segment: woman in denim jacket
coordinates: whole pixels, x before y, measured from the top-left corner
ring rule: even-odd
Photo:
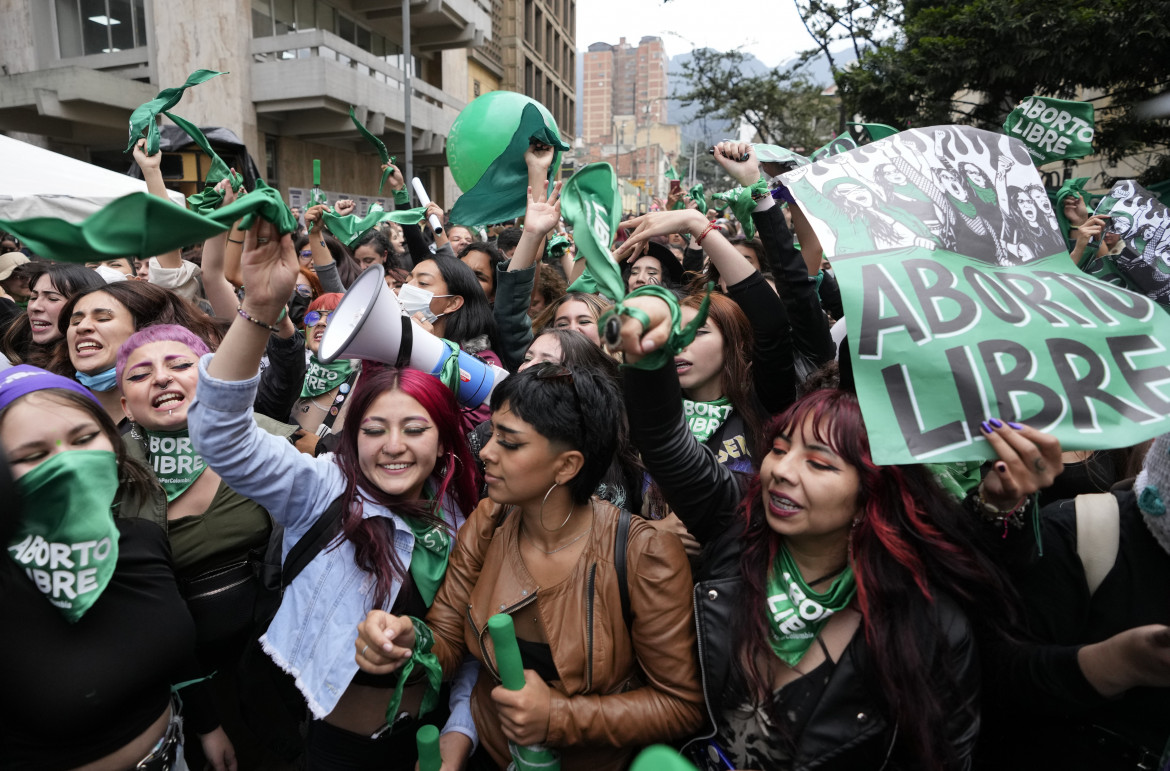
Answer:
[[[268,335],[295,283],[298,265],[290,236],[279,237],[271,223],[260,221],[247,233],[242,265],[249,293],[219,350],[201,359],[197,395],[189,410],[190,437],[200,455],[233,489],[263,505],[284,528],[283,558],[336,498],[343,502],[339,534],[293,581],[260,644],[276,664],[294,678],[312,713],[306,752],[309,768],[352,769],[414,768],[414,728],[438,700],[434,679],[362,677],[354,660],[352,630],[372,607],[423,616],[442,578],[455,533],[475,502],[474,466],[460,428],[460,414],[452,394],[436,378],[411,370],[385,370],[363,382],[353,393],[337,453],[313,458],[258,427],[251,417],[259,363]],[[467,704],[476,669],[469,663],[451,689],[450,718],[443,727],[442,752],[448,762],[457,763],[467,756],[477,738]]]

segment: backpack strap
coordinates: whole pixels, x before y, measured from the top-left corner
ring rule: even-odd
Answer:
[[[1119,546],[1120,518],[1117,500],[1111,493],[1085,494],[1076,496],[1075,501],[1077,544],[1077,554],[1081,561],[1091,598],[1114,566]]]
[[[281,576],[281,590],[287,588],[299,573],[321,552],[340,530],[341,516],[344,496],[338,496],[291,549],[284,563]]]
[[[629,592],[627,570],[627,555],[631,520],[632,514],[623,507],[620,511],[615,541],[615,566],[619,587],[622,615],[628,631],[632,629],[632,613]]]

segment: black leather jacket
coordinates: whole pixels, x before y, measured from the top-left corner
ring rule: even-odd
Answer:
[[[735,475],[717,462],[711,450],[695,441],[685,426],[677,378],[672,368],[650,371],[623,369],[623,386],[633,441],[668,503],[704,548],[693,596],[702,679],[709,723],[701,739],[714,736],[715,716],[724,709],[725,684],[731,680],[736,638],[732,631],[732,601],[740,587],[739,562],[743,524],[734,512],[744,493]],[[888,719],[889,709],[878,682],[863,633],[858,633],[847,647],[797,743],[793,769],[867,770],[919,767],[898,741],[898,727]],[[980,673],[977,650],[966,616],[950,599],[936,590],[933,628],[922,629],[918,637],[923,640],[945,638],[946,644],[936,646],[936,665],[953,673],[956,686],[943,695],[951,716],[948,728],[949,740],[964,768],[970,768],[972,751],[979,732],[978,703]]]

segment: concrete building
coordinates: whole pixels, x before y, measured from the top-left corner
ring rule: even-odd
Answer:
[[[379,177],[377,157],[348,120],[349,106],[357,106],[360,120],[401,159],[406,143],[402,0],[1,0],[0,5],[0,132],[123,172],[131,161],[123,155],[130,112],[165,87],[181,85],[191,71],[201,68],[230,72],[189,90],[174,111],[201,126],[224,126],[243,140],[267,181],[284,192],[311,186],[312,158],[321,159],[323,188],[359,195],[374,195]],[[410,97],[414,167],[440,204],[453,200],[454,188],[444,184],[444,143],[453,120],[469,99],[465,78],[448,77],[447,55],[469,61],[463,49],[485,50],[492,45],[493,0],[410,0],[414,77]]]
[[[681,150],[681,132],[679,126],[668,123],[667,107],[668,103],[667,55],[662,39],[655,37],[643,37],[635,48],[622,37],[617,45],[600,42],[591,44],[584,56],[582,148],[580,154],[581,162],[607,161],[616,167],[619,177],[629,181],[642,191],[637,210],[646,211],[652,198],[665,198],[669,186],[662,174]]]

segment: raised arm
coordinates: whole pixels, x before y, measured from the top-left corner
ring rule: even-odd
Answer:
[[[147,141],[144,137],[138,141],[133,150],[133,157],[140,167],[149,193],[171,202],[161,172],[161,152],[147,156],[145,150]],[[182,266],[181,251],[176,250],[156,256],[161,266],[166,269],[177,269]],[[145,260],[152,255],[139,255]]]
[[[228,244],[229,233],[222,233],[206,240],[204,244],[201,263],[204,292],[213,310],[215,316],[221,318],[231,318],[236,311],[237,300],[234,288],[225,275],[225,255]],[[223,191],[224,198],[220,206],[225,206],[233,202],[237,198],[227,178],[216,184],[216,189]]]

